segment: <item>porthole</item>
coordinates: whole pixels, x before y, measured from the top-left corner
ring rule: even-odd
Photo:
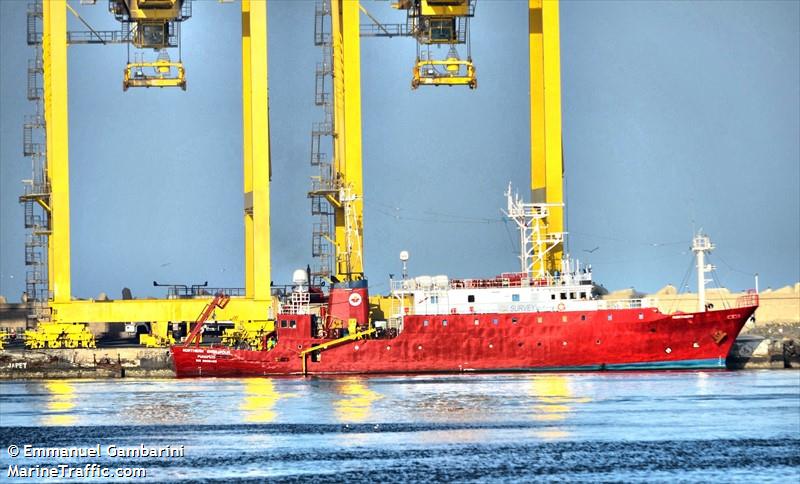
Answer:
[[[669,354],[673,351],[672,350],[670,347],[667,347],[665,350],[666,353]]]
[[[693,342],[693,343],[692,347],[695,348],[699,348],[700,346],[698,342]]]
[[[491,343],[490,342],[488,346],[491,350],[493,348],[493,344]]]
[[[601,340],[599,339],[597,339],[596,342],[597,345],[600,345],[601,344]]]
[[[422,350],[423,346],[422,348],[422,345],[418,345],[418,349],[417,347],[418,350]]]
[[[354,346],[354,351],[358,351],[359,350],[359,346],[357,345]]]
[[[566,341],[562,341],[562,346],[567,346],[567,342]]]
[[[391,346],[387,345],[386,348],[387,351],[391,350]]]

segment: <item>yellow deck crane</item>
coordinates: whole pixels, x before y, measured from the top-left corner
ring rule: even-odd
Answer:
[[[161,50],[177,32],[169,25],[187,17],[190,0],[111,0],[112,14],[121,17],[122,28],[109,31],[67,31],[67,11],[72,9],[65,0],[44,0],[33,3],[28,12],[28,43],[39,50],[29,70],[29,99],[43,102],[44,120],[30,124],[46,132],[46,149],[36,151],[35,173],[20,201],[25,205],[26,225],[37,239],[30,259],[36,269],[28,287],[38,289],[27,296],[38,301],[33,318],[38,322],[36,330],[27,335],[31,345],[56,345],[69,347],[93,346],[93,339],[87,337],[89,323],[112,323],[194,321],[208,303],[208,298],[136,299],[97,302],[73,299],[71,291],[70,250],[68,111],[68,44],[132,43]],[[216,316],[264,332],[275,330],[272,308],[270,265],[269,138],[262,135],[269,129],[267,90],[267,2],[243,0],[241,4],[242,74],[245,258],[244,293],[236,295]],[[124,72],[128,87],[153,86],[180,86],[185,79],[175,78],[170,84],[168,75],[152,78],[129,74],[142,66],[129,65]],[[42,210],[38,216],[32,210]],[[61,335],[53,340],[52,334]],[[26,149],[28,144],[26,123]]]

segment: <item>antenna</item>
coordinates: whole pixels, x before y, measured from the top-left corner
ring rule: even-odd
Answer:
[[[409,252],[405,250],[404,250],[400,252],[399,257],[402,262],[403,267],[402,270],[402,278],[403,280],[407,279],[408,275],[407,268],[407,262],[409,259]]]

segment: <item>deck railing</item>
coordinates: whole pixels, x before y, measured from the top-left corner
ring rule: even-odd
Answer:
[[[758,306],[759,302],[759,294],[753,289],[749,290],[743,295],[737,298],[736,303],[737,308],[747,307]]]

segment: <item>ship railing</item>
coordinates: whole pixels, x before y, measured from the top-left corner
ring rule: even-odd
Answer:
[[[598,309],[604,310],[607,309],[635,309],[655,307],[657,306],[657,300],[653,298],[637,298],[633,299],[622,299],[602,300],[598,300]]]
[[[310,314],[310,292],[303,292],[295,291],[290,294],[288,301],[281,305],[281,313],[286,314],[295,314],[299,315],[304,314]]]
[[[758,306],[759,302],[759,295],[755,290],[751,289],[741,296],[736,299],[736,308]]]

